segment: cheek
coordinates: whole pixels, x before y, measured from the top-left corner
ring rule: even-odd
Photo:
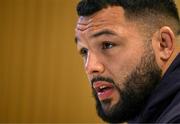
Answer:
[[[114,79],[116,83],[122,87],[123,82],[125,82],[126,77],[131,74],[131,72],[135,69],[137,64],[139,63],[140,59],[137,58],[137,56],[129,55],[126,54],[126,57],[125,55],[120,57],[118,57],[111,62],[113,63],[109,63],[109,71],[113,77],[113,79]]]
[[[154,42],[152,42],[152,47],[154,51],[155,55],[156,61],[160,68],[161,67],[162,68],[163,63],[162,62],[160,58],[161,58],[159,53],[158,50],[158,43]]]

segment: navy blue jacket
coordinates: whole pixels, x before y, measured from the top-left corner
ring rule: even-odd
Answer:
[[[149,98],[147,102],[147,104],[143,110],[134,120],[130,121],[130,123],[133,122],[139,123],[141,122],[146,123],[144,122],[153,123],[180,123],[180,53],[175,59],[166,72],[158,85],[152,93]]]

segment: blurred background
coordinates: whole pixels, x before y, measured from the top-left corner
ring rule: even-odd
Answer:
[[[74,31],[77,18],[75,8],[78,0],[0,0],[0,123],[14,122],[15,123],[23,122],[30,123],[34,122],[39,123],[85,123],[98,123],[102,122],[96,115],[94,99],[92,98],[90,86],[84,73],[81,58],[77,53],[74,41]],[[180,0],[177,0],[178,6],[180,8]]]

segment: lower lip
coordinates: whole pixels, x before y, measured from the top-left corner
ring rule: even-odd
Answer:
[[[97,94],[100,101],[110,98],[111,94],[112,96],[113,90],[115,88],[111,88],[111,89],[106,90],[103,92],[98,92]]]

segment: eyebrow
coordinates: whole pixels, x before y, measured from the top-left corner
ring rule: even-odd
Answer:
[[[94,38],[104,35],[118,35],[116,33],[110,30],[106,30],[108,29],[104,30],[103,30],[93,34],[93,35],[89,37]],[[75,37],[75,43],[77,44],[79,40],[78,37]]]
[[[98,36],[105,35],[118,35],[116,33],[110,30],[106,30],[108,29],[104,30],[103,30],[96,33],[91,36],[93,38],[100,37]]]
[[[76,44],[78,43],[78,39],[79,38],[75,37],[75,40],[74,40]]]

